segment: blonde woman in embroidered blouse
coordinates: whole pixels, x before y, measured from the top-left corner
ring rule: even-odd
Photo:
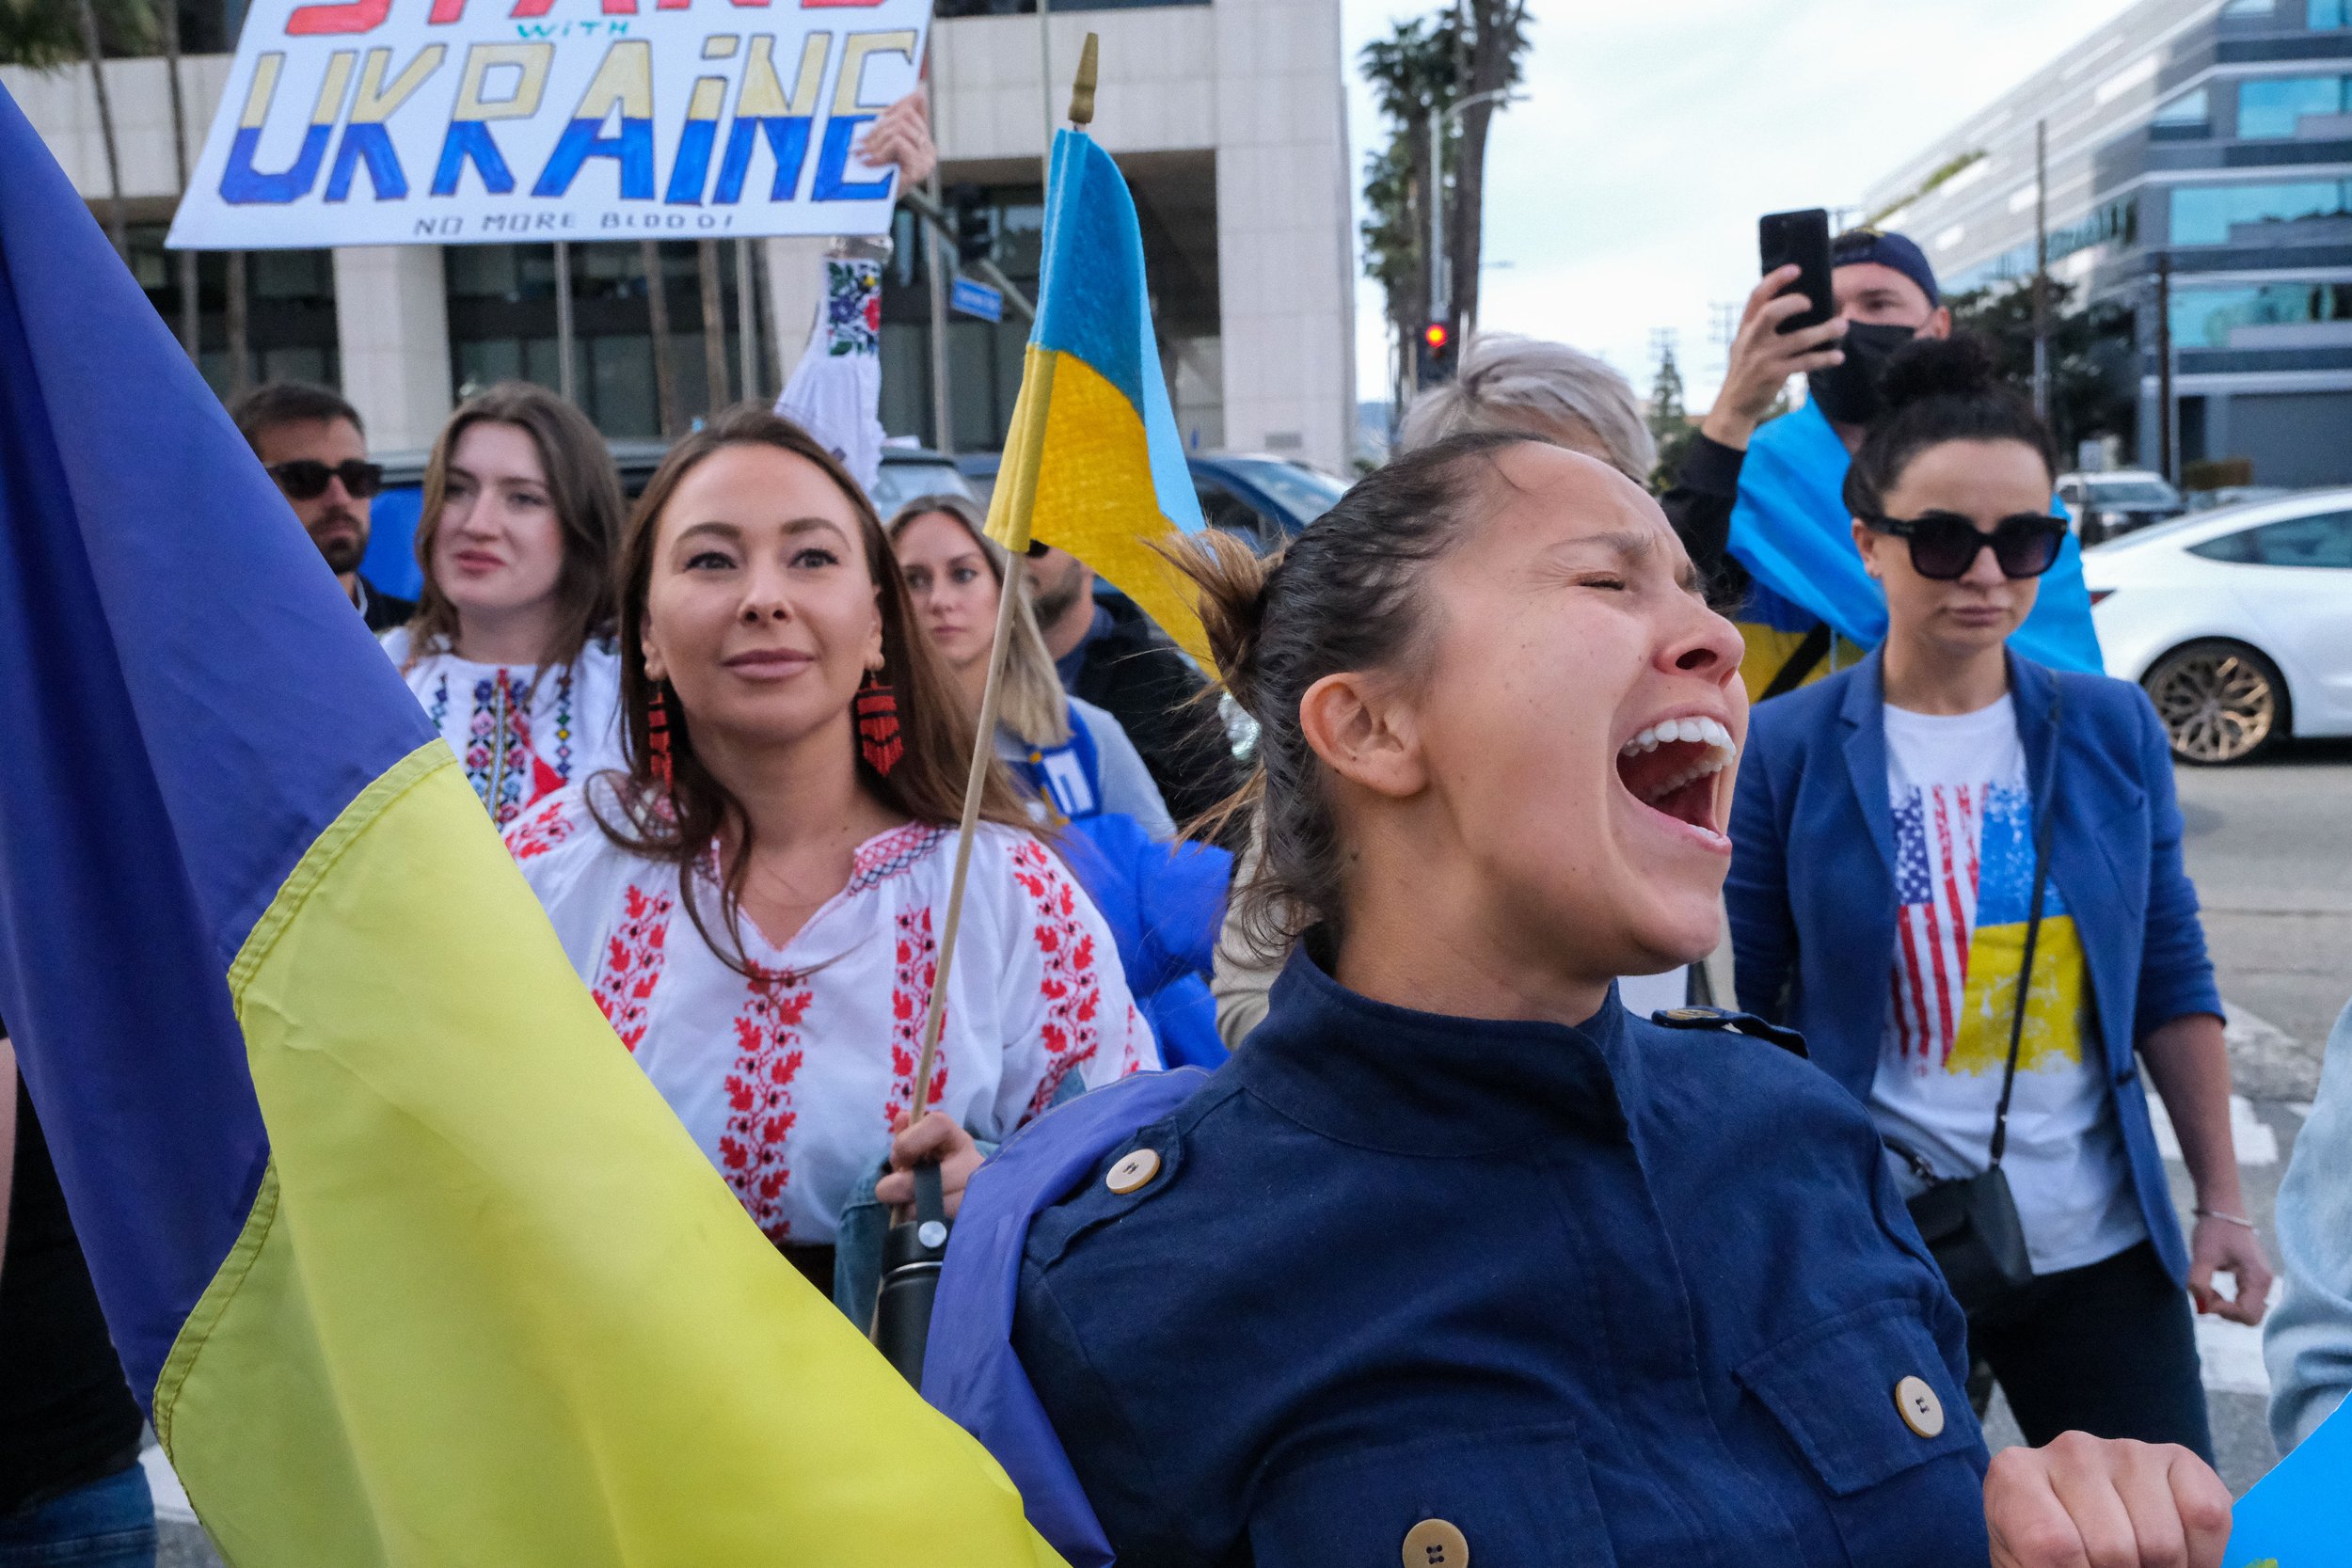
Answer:
[[[610,570],[623,512],[619,481],[603,439],[578,408],[542,388],[516,381],[493,387],[459,407],[437,437],[426,470],[417,548],[425,581],[418,615],[382,640],[499,824],[506,826],[535,801],[574,781],[620,765],[618,655],[611,637]]]
[[[507,839],[567,951],[625,1043],[761,1227],[821,1288],[831,1290],[839,1215],[873,1193],[883,1163],[940,1157],[951,1205],[980,1157],[975,1139],[1000,1140],[1066,1092],[1159,1064],[1101,916],[1052,849],[1027,831],[1025,810],[1000,769],[989,783],[949,992],[933,1113],[893,1139],[909,1108],[921,1027],[934,978],[972,728],[970,712],[919,626],[871,503],[824,449],[786,420],[745,406],[676,446],[639,503],[622,548],[620,630],[627,770],[560,793],[519,821]],[[879,1188],[884,1201],[908,1201],[910,1179],[895,1174]]]

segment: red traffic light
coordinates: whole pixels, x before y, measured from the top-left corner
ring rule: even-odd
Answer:
[[[1450,341],[1450,330],[1446,324],[1440,321],[1433,321],[1424,327],[1423,338],[1427,348],[1433,353],[1440,353],[1446,348]]]

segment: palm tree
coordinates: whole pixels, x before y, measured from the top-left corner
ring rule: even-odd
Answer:
[[[127,261],[128,251],[123,211],[119,150],[103,66],[103,55],[95,0],[79,0],[78,8],[83,40],[92,77],[108,175],[107,231],[117,252]]]
[[[182,80],[181,29],[178,0],[161,0],[159,12],[160,35],[167,60],[177,181],[183,197],[186,191],[190,173]],[[200,310],[198,289],[198,260],[196,251],[184,248],[178,253],[176,263],[181,309],[180,333],[184,350],[193,361],[199,357]]]
[[[660,433],[665,441],[678,435],[675,373],[665,274],[660,252],[660,241],[645,239],[640,241],[640,256],[646,285],[653,366],[657,388],[657,415]]]
[[[149,0],[78,0],[72,9],[55,0],[0,0],[0,62],[49,72],[84,60],[91,69],[108,171],[107,229],[118,252],[127,258],[118,145],[103,64],[104,38],[111,36],[119,45],[144,45],[155,23]]]

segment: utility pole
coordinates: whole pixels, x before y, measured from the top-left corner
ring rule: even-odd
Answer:
[[[1740,307],[1735,302],[1712,301],[1708,303],[1709,324],[1709,344],[1721,352],[1715,363],[1715,373],[1720,376],[1727,372],[1729,351],[1737,337]]]
[[[2160,251],[2156,258],[2155,293],[2157,369],[2159,388],[2158,429],[2159,470],[2168,482],[2176,482],[2175,467],[2173,351],[2169,323],[2170,260],[2168,252]]]
[[[1467,111],[1483,103],[1522,101],[1508,87],[1468,95],[1441,110],[1433,106],[1429,122],[1429,205],[1430,231],[1428,245],[1430,282],[1429,322],[1466,331],[1469,324],[1452,323],[1447,285],[1449,270],[1443,226],[1445,205],[1442,160],[1445,128]]]
[[[2032,322],[2033,342],[2032,394],[2035,412],[2046,423],[2050,416],[2050,383],[2048,359],[2049,303],[2047,211],[2046,119],[2039,119],[2035,128],[2035,238],[2036,268],[2032,281]]]
[[[1429,296],[1427,322],[1434,324],[1444,321],[1446,314],[1446,261],[1443,233],[1443,190],[1442,159],[1444,115],[1433,103],[1428,121],[1428,172],[1427,201],[1429,229],[1426,250]]]

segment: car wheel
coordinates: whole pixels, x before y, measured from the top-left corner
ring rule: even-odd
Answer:
[[[2200,765],[2233,764],[2252,759],[2288,732],[2288,698],[2282,678],[2272,661],[2244,643],[2216,640],[2190,643],[2165,656],[2149,672],[2142,682],[2167,731],[2174,756]]]

